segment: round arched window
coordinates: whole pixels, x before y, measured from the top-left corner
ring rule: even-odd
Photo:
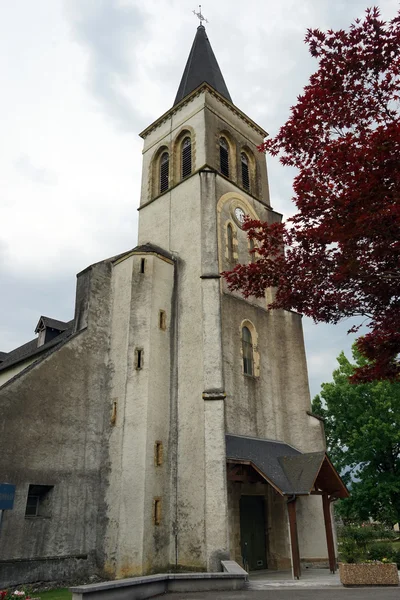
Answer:
[[[162,193],[167,190],[168,190],[169,186],[169,156],[168,152],[163,152],[161,155],[160,160],[159,179],[159,183],[160,193]]]
[[[242,182],[243,188],[249,191],[250,191],[250,179],[249,164],[249,160],[247,156],[243,151],[241,154],[241,160],[242,178]]]
[[[228,143],[224,137],[220,137],[220,169],[221,173],[227,177],[229,177],[229,148]]]
[[[254,368],[253,349],[252,336],[250,330],[246,327],[242,327],[242,344],[243,366],[243,372],[248,375],[254,375]]]
[[[191,141],[191,137],[185,137],[182,143],[181,150],[181,178],[183,179],[190,175],[192,171],[192,162]]]

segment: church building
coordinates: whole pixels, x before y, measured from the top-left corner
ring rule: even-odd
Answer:
[[[199,25],[173,106],[140,134],[144,144],[137,247],[92,265],[77,274],[75,317],[67,323],[41,315],[36,327],[37,338],[10,352],[0,352],[0,482],[17,486],[13,510],[4,510],[0,535],[0,587],[25,582],[87,577],[94,573],[109,579],[176,570],[221,571],[221,560],[231,559],[248,569],[293,569],[294,577],[300,577],[302,565],[318,565],[335,570],[335,544],[331,513],[332,501],[349,494],[326,454],[323,424],[311,411],[301,314],[266,309],[273,292],[258,300],[230,291],[220,274],[238,264],[257,260],[257,248],[242,229],[244,215],[272,223],[282,218],[271,206],[265,155],[256,150],[268,133],[234,105],[203,25]]]

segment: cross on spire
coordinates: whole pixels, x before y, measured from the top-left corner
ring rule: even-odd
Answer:
[[[192,11],[198,18],[200,22],[200,25],[203,25],[203,21],[207,23],[208,23],[208,21],[203,15],[201,11],[201,5],[199,5],[199,12],[197,12],[194,10]]]

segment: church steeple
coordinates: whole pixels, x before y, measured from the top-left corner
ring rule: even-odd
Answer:
[[[200,85],[204,82],[207,83],[228,100],[232,103],[232,100],[208,38],[204,26],[201,24],[198,28],[180,84],[173,106],[177,104]]]

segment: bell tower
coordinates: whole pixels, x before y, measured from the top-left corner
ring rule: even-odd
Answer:
[[[168,326],[169,342],[168,369],[154,339],[151,352],[164,367],[160,372],[150,366],[152,389],[159,390],[158,407],[152,421],[146,421],[147,435],[158,419],[169,424],[168,440],[163,448],[168,476],[162,484],[148,472],[143,480],[143,497],[159,495],[162,499],[165,522],[147,556],[154,556],[155,548],[163,547],[163,563],[188,570],[220,571],[222,560],[230,557],[241,562],[238,487],[233,487],[227,477],[226,434],[284,441],[304,451],[322,450],[324,446],[320,423],[310,425],[310,401],[300,316],[289,313],[272,314],[267,310],[266,299],[246,299],[228,290],[219,273],[239,263],[257,259],[256,249],[241,227],[244,214],[269,222],[280,221],[281,216],[271,208],[265,157],[257,149],[268,133],[234,105],[202,23],[197,30],[173,106],[140,134],[144,141],[141,195],[139,211],[139,251],[148,248],[155,255],[174,262],[173,281],[157,281],[158,290],[171,289]],[[287,522],[281,514],[280,533],[276,530],[277,539],[287,538]],[[147,561],[143,550],[142,572],[148,572]],[[149,396],[147,402],[149,408],[156,400]],[[168,394],[169,405],[159,399]],[[272,545],[269,551],[272,563],[274,551]],[[144,546],[150,537],[143,534]]]

